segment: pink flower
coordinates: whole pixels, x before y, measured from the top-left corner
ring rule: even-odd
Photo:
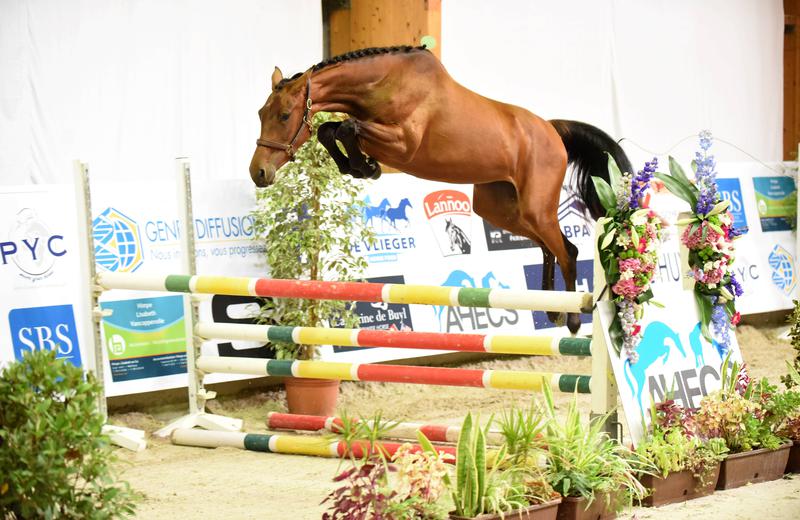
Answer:
[[[638,296],[642,292],[643,288],[636,285],[636,284],[634,279],[622,279],[612,286],[612,291],[616,294],[623,297],[623,298],[632,299]]]
[[[642,266],[640,260],[636,258],[628,258],[630,259],[619,260],[619,270],[622,272],[631,270],[629,271],[639,272]]]
[[[738,325],[741,320],[741,315],[739,311],[738,311],[734,313],[734,314],[731,318],[731,324],[735,326]]]
[[[704,221],[693,233],[691,231],[693,227],[688,225],[681,238],[682,243],[690,249],[701,249],[707,246],[715,243],[720,239],[720,235],[716,232],[709,228],[707,222]],[[703,230],[706,229],[706,236],[704,241],[703,237]]]

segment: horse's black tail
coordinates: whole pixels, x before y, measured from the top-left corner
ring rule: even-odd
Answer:
[[[600,202],[593,184],[591,177],[595,176],[600,177],[608,181],[609,177],[608,173],[606,152],[614,158],[621,172],[632,172],[632,166],[623,149],[608,134],[596,127],[583,122],[564,120],[549,120],[563,141],[568,155],[568,164],[573,166],[573,183],[577,192],[587,207],[592,218],[596,219],[604,215],[605,211]]]

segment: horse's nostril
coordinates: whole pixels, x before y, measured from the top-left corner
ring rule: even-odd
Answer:
[[[266,173],[264,169],[259,169],[259,176],[261,180],[264,180],[266,176]]]

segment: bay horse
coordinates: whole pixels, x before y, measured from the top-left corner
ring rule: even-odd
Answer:
[[[494,225],[533,240],[543,247],[543,289],[553,290],[555,258],[561,268],[567,289],[575,291],[577,249],[561,232],[557,217],[560,192],[568,164],[573,166],[574,189],[586,205],[591,216],[596,219],[604,213],[591,180],[592,175],[608,179],[606,152],[613,157],[622,171],[632,171],[629,161],[620,146],[602,130],[586,123],[563,120],[548,121],[520,107],[491,100],[464,87],[451,78],[440,61],[424,47],[401,46],[358,50],[331,58],[287,79],[276,66],[271,78],[272,92],[258,113],[262,130],[248,171],[256,186],[267,187],[273,182],[276,170],[293,158],[295,152],[312,134],[311,118],[315,112],[338,112],[350,115],[345,121],[325,123],[318,128],[318,140],[326,147],[342,172],[359,177],[377,178],[380,174],[379,162],[423,179],[453,183],[473,184],[473,207],[477,214]],[[571,313],[566,319],[570,331],[575,333],[580,325],[579,315]],[[550,321],[561,320],[557,312],[548,314]],[[343,144],[346,155],[338,148],[337,140]]]

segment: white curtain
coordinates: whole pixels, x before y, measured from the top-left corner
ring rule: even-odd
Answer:
[[[277,64],[287,74],[305,70],[322,58],[321,6],[319,0],[238,0],[225,2],[208,0],[0,0],[0,184],[71,182],[71,160],[78,158],[89,161],[93,178],[150,179],[171,175],[175,156],[191,156],[193,174],[202,178],[245,177],[259,131],[257,112],[268,95],[269,77]]]
[[[688,161],[698,142],[693,138],[673,148],[683,138],[706,128],[763,161],[779,161],[782,157],[782,96],[783,10],[781,0],[531,0],[488,2],[483,0],[444,0],[442,7],[442,61],[457,81],[489,97],[520,105],[544,117],[575,119],[595,124],[617,138],[631,139],[622,143],[636,164],[653,155],[638,148],[632,142],[653,151],[669,153]],[[751,160],[747,155],[720,142],[713,150],[719,160]]]

